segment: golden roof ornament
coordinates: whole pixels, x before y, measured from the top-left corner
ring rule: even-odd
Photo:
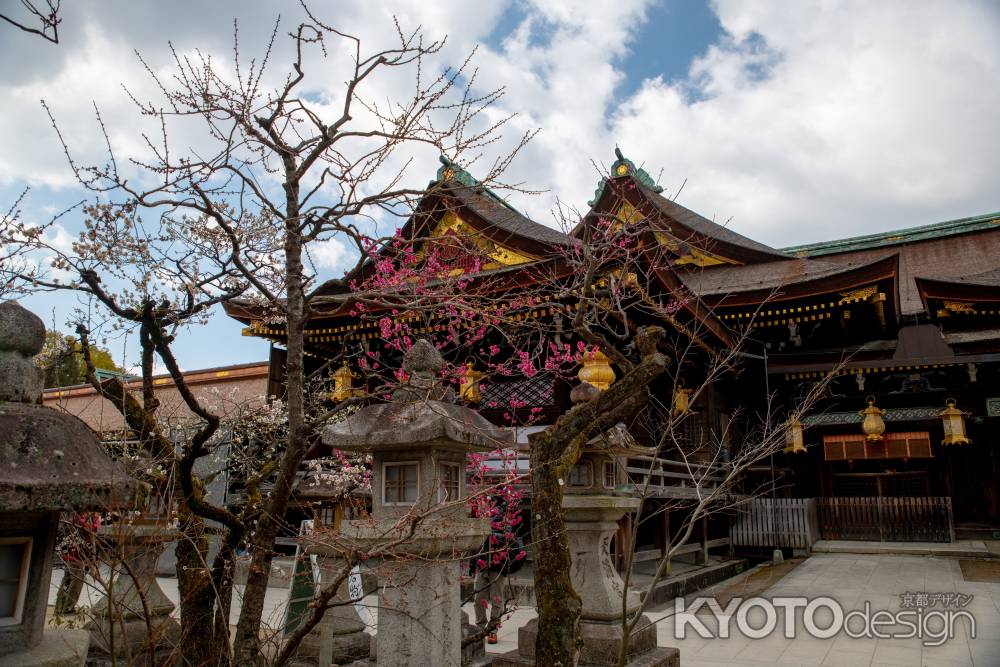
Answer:
[[[484,373],[474,370],[472,361],[466,363],[466,369],[460,378],[460,396],[466,401],[472,403],[477,403],[481,401],[480,382],[485,375]]]
[[[615,381],[616,375],[607,356],[598,349],[595,348],[582,354],[582,362],[583,366],[578,373],[578,378],[602,391],[607,390]]]
[[[971,439],[967,438],[965,427],[965,418],[969,413],[964,412],[956,408],[956,401],[952,397],[946,400],[946,408],[938,414],[942,419],[944,434],[944,438],[941,444],[946,446],[971,444]]]
[[[885,411],[876,407],[874,397],[870,396],[867,399],[867,407],[858,414],[864,417],[862,424],[862,430],[866,437],[866,442],[879,442],[883,440],[883,435],[885,431],[885,425],[883,418]]]

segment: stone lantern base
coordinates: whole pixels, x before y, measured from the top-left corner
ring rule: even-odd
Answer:
[[[582,645],[579,661],[580,666],[614,667],[617,663],[622,643],[622,630],[620,625],[588,621],[581,621],[580,626]],[[647,616],[643,616],[639,626],[629,638],[628,667],[679,667],[680,663],[678,648],[657,647],[656,627]],[[538,622],[536,617],[518,630],[518,649],[493,658],[493,667],[523,667],[535,665],[535,646]]]
[[[151,656],[157,667],[169,667],[175,663],[181,634],[179,623],[170,615],[175,606],[158,585],[155,574],[155,565],[166,544],[176,539],[177,531],[157,523],[139,523],[102,526],[99,530],[99,536],[112,542],[123,565],[116,569],[111,587],[111,599],[104,597],[93,608],[95,618],[87,625],[92,639],[87,662],[88,667],[109,667],[126,663],[130,659],[137,662]]]
[[[83,630],[55,629],[46,629],[43,633],[41,643],[30,650],[3,655],[0,659],[0,663],[8,667],[82,667],[86,660],[90,639],[89,633]]]
[[[582,644],[579,661],[580,665],[615,666],[623,641],[620,621],[624,599],[631,614],[638,609],[639,599],[635,592],[627,591],[611,559],[608,546],[620,520],[626,512],[638,509],[640,502],[638,498],[585,494],[567,494],[563,499],[567,535],[572,556],[571,580],[574,588],[580,596],[582,605],[580,628]],[[656,626],[644,614],[629,639],[627,667],[679,667],[679,649],[657,646]],[[493,659],[493,667],[522,667],[535,664],[535,644],[538,632],[538,620],[534,619],[518,630],[518,649]]]
[[[376,639],[376,664],[382,667],[406,667],[419,664],[434,667],[459,667],[474,658],[475,649],[462,651],[463,626],[468,620],[462,609],[460,580],[470,554],[480,548],[489,532],[488,520],[453,517],[445,519],[430,519],[420,525],[416,533],[397,549],[395,558],[384,560],[379,573],[379,612]],[[346,522],[341,533],[343,538],[360,546],[384,544],[402,529],[394,521],[372,522]]]

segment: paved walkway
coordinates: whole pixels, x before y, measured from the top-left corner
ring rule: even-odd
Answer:
[[[782,616],[778,622],[778,630],[769,637],[755,640],[736,635],[726,639],[702,639],[689,632],[685,640],[672,639],[674,624],[672,605],[659,608],[652,614],[659,624],[659,644],[678,646],[681,650],[682,664],[686,667],[761,666],[770,665],[821,665],[833,667],[878,666],[884,665],[940,667],[1000,667],[1000,583],[965,582],[956,559],[899,555],[818,554],[808,559],[765,591],[761,597],[788,596],[828,596],[838,601],[846,611],[864,608],[865,601],[871,602],[871,610],[901,611],[901,594],[908,592],[959,593],[974,596],[965,607],[976,619],[976,638],[970,638],[964,618],[956,623],[957,636],[936,647],[923,646],[920,639],[853,639],[843,634],[826,640],[814,639],[804,632],[800,611],[797,617],[794,639],[782,637]],[[751,623],[757,627],[763,624],[763,613],[757,618],[750,614]],[[818,624],[824,628],[829,621],[819,617]],[[711,626],[710,616],[698,616]]]
[[[821,665],[829,667],[883,666],[966,667],[1000,667],[1000,583],[965,582],[957,559],[928,556],[830,553],[813,555],[764,591],[763,598],[779,596],[831,597],[841,604],[845,612],[863,608],[867,600],[875,610],[901,611],[901,593],[959,593],[973,596],[965,608],[976,620],[976,638],[970,637],[965,620],[956,622],[957,636],[936,647],[923,646],[920,639],[853,639],[843,634],[826,640],[811,638],[803,629],[801,609],[797,615],[793,639],[782,637],[783,617],[779,616],[777,631],[764,639],[749,639],[739,634],[732,622],[733,634],[728,638],[702,639],[689,630],[686,639],[675,639],[674,604],[656,605],[648,611],[658,625],[659,645],[680,647],[683,667]],[[525,607],[515,611],[499,630],[499,644],[487,647],[492,654],[516,649],[517,629],[536,615],[533,608]],[[282,586],[268,589],[265,617],[271,627],[279,626],[287,591]],[[159,580],[167,595],[176,600],[176,582],[170,579]],[[709,615],[699,614],[699,618],[714,632],[718,628]],[[753,628],[762,625],[763,615],[749,614]],[[818,617],[819,627],[826,627],[829,618]],[[718,585],[732,593],[732,581]],[[54,585],[62,573],[55,572]],[[712,595],[712,588],[699,595]],[[373,596],[365,602],[376,604]],[[472,615],[471,604],[465,609]]]

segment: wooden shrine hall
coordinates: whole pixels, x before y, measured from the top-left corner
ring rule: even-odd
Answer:
[[[706,356],[747,335],[742,367],[715,381],[689,406],[684,431],[692,440],[722,450],[705,458],[721,468],[766,407],[769,391],[775,418],[781,419],[819,382],[824,394],[790,430],[787,450],[749,473],[771,479],[775,495],[792,498],[909,499],[924,509],[901,519],[858,527],[821,518],[823,537],[851,539],[952,539],[964,536],[996,536],[1000,530],[1000,212],[886,233],[779,249],[749,239],[666,198],[648,174],[618,152],[608,177],[601,181],[584,219],[610,219],[623,226],[640,219],[650,222],[659,251],[647,270],[654,289],[688,295],[668,317],[648,316],[649,321],[696,340]],[[402,239],[423,239],[419,254],[441,239],[472,238],[475,261],[451,251],[449,271],[464,275],[469,289],[485,289],[509,299],[510,317],[492,325],[499,328],[537,320],[554,330],[573,310],[573,304],[548,293],[529,299],[541,276],[558,276],[568,249],[585,241],[578,228],[563,232],[530,220],[455,164],[443,160],[436,177],[400,232]],[[375,313],[361,309],[344,281],[319,285],[312,294],[306,342],[308,368],[330,367],[333,400],[373,391],[378,382],[370,377],[372,349],[386,348],[383,364],[390,366],[393,338],[448,335],[449,323],[400,308]],[[455,381],[489,421],[526,432],[551,423],[571,406],[569,395],[576,378],[541,373],[479,378],[482,358],[448,358],[469,373]],[[270,394],[282,394],[284,328],[248,302],[227,302],[227,314],[245,324],[244,334],[271,340]],[[663,453],[655,463],[660,498],[684,498],[688,468]],[[639,548],[662,549],[671,537],[668,520],[639,528]],[[605,474],[608,487],[650,471],[648,458],[629,465],[624,479],[612,471],[580,471],[580,483]],[[678,403],[677,377],[652,384],[652,397],[669,410]],[[709,541],[729,535],[725,521],[716,520],[700,538]],[[368,261],[346,284],[359,285],[377,269]],[[481,345],[503,348],[505,337],[486,332]],[[647,446],[656,433],[632,433],[639,443]],[[526,469],[526,452],[515,452],[522,470]],[[563,341],[577,343],[570,332],[560,329]]]

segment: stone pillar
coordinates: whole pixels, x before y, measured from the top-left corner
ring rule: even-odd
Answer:
[[[339,588],[333,602],[334,606],[327,610],[320,622],[303,640],[292,664],[296,666],[309,666],[328,667],[332,664],[344,664],[369,657],[372,637],[365,632],[365,625],[361,620],[349,595],[346,578]],[[330,582],[341,574],[344,560],[325,554],[319,545],[307,541],[306,552],[317,554],[322,582]]]
[[[634,616],[641,602],[635,592],[626,590],[610,553],[610,544],[622,517],[640,507],[640,499],[618,490],[618,484],[626,481],[622,466],[629,454],[649,453],[636,445],[624,427],[620,425],[587,443],[577,464],[577,485],[567,489],[562,502],[572,562],[570,574],[574,589],[582,599],[580,633],[582,642],[579,659],[581,665],[616,666],[623,641],[621,622],[623,611]],[[678,648],[657,647],[656,627],[644,614],[629,637],[627,665],[635,667],[676,667],[680,664]],[[521,667],[534,664],[538,622],[534,619],[518,630],[518,650],[494,658],[493,667]],[[573,390],[581,400],[595,388],[583,385]]]
[[[459,582],[461,568],[458,562],[433,563],[398,561],[384,568],[379,594],[378,665],[435,665],[459,667],[461,661],[462,615]]]
[[[160,523],[145,523],[127,524],[123,522],[99,528],[99,535],[112,546],[115,559],[109,594],[102,597],[92,610],[95,618],[88,625],[91,637],[91,645],[87,661],[88,667],[110,667],[114,664],[145,664],[145,656],[153,656],[153,663],[160,667],[169,667],[174,664],[180,639],[180,626],[170,613],[176,608],[159,586],[155,573],[156,564],[166,545],[177,538],[177,532]]]

